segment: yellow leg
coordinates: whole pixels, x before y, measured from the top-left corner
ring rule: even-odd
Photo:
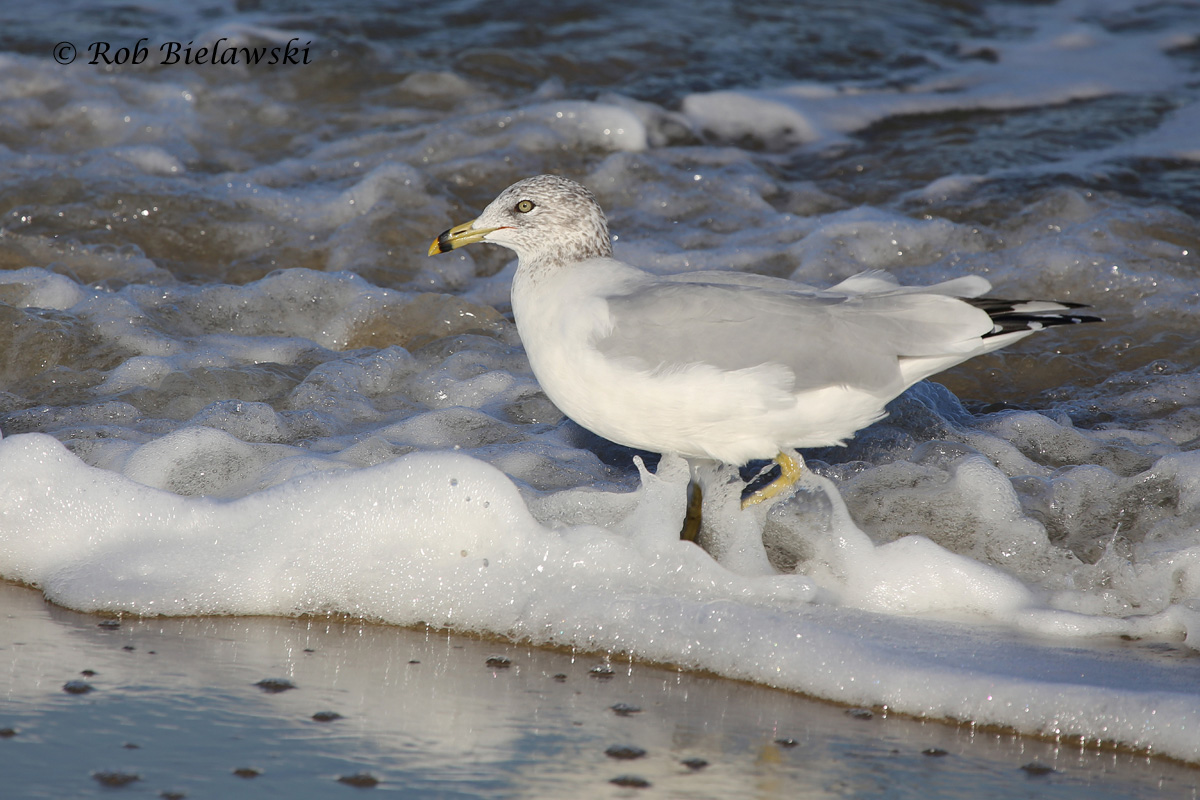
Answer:
[[[797,455],[781,452],[775,459],[781,469],[781,474],[777,479],[761,489],[754,492],[742,502],[742,509],[775,497],[787,490],[801,478],[805,468],[803,462]]]

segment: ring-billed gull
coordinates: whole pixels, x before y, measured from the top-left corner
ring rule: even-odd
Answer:
[[[967,276],[924,287],[901,286],[890,274],[878,270],[855,275],[825,290],[782,279],[734,272],[704,271],[660,277],[614,259],[605,215],[593,195],[577,182],[545,174],[520,181],[501,192],[476,219],[446,230],[430,245],[430,256],[481,241],[515,250],[519,261],[510,292],[514,317],[532,369],[547,396],[572,420],[602,437],[634,448],[740,465],[755,459],[776,459],[781,476],[746,500],[747,505],[775,496],[795,483],[804,469],[795,448],[837,445],[885,415],[884,406],[914,383],[979,354],[993,351],[1051,325],[1099,321],[1072,303],[1003,300],[981,297],[992,287],[983,277]]]

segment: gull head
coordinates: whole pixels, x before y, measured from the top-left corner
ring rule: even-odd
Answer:
[[[553,175],[539,175],[515,183],[499,194],[475,220],[451,228],[439,235],[429,249],[429,255],[442,253],[480,241],[502,245],[514,251],[523,265],[535,263],[567,264],[595,257],[608,257],[613,254],[605,215],[592,193],[573,180]]]

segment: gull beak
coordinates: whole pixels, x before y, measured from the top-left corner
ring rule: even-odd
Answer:
[[[473,228],[475,220],[451,228],[440,234],[431,245],[428,252],[429,256],[447,252],[467,245],[482,241],[489,234],[499,229],[495,227],[489,228]]]

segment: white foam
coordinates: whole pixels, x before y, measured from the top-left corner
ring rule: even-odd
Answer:
[[[185,165],[176,157],[159,147],[146,146],[119,148],[112,150],[113,155],[125,160],[148,174],[167,175],[176,175],[186,171]]]
[[[15,304],[19,307],[57,309],[62,310],[70,308],[85,299],[85,292],[75,282],[64,276],[48,272],[42,268],[28,267],[23,269],[0,271],[0,284],[19,285],[22,290],[22,296]]]
[[[569,646],[619,650],[854,703],[881,704],[905,713],[962,719],[1066,737],[1100,738],[1187,759],[1200,759],[1200,740],[1192,729],[1200,699],[1174,675],[1152,669],[1129,683],[1126,663],[1094,659],[1083,676],[1067,682],[1053,668],[1063,657],[1058,650],[981,633],[950,623],[914,622],[811,604],[813,584],[801,576],[744,576],[724,568],[694,545],[676,540],[674,525],[682,508],[687,472],[678,461],[619,503],[621,520],[608,529],[586,524],[548,529],[534,519],[511,482],[494,468],[468,457],[435,453],[413,454],[368,469],[307,474],[232,501],[178,496],[81,463],[50,437],[24,434],[0,441],[0,465],[11,478],[0,502],[0,567],[6,576],[41,586],[49,598],[72,607],[150,614],[279,614],[342,612],[403,624],[427,623]],[[864,536],[842,527],[841,562],[826,564],[852,604],[889,611],[910,610],[920,597],[940,596],[946,604],[1011,613],[1029,600],[1015,580],[916,537],[875,549]],[[188,438],[221,436],[191,428]]]
[[[526,109],[521,113],[549,125],[552,129],[565,131],[577,142],[607,149],[629,151],[642,151],[648,147],[646,127],[638,116],[628,109],[615,105],[591,102],[559,100]]]

